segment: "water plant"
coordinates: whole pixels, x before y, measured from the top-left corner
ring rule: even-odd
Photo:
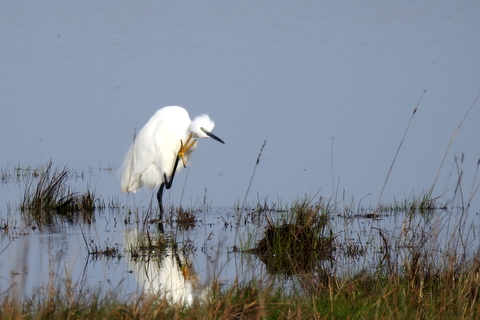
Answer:
[[[312,271],[315,267],[318,260],[325,259],[331,259],[331,254],[335,249],[333,242],[335,238],[332,231],[328,227],[329,216],[326,212],[325,204],[320,201],[313,206],[305,200],[294,205],[291,210],[291,214],[288,221],[276,221],[268,220],[264,231],[264,235],[254,248],[249,249],[246,252],[257,254],[267,267],[267,270],[271,273],[283,273],[288,275]]]
[[[25,185],[24,193],[20,206],[21,211],[28,214],[38,222],[51,223],[54,215],[66,215],[74,213],[81,213],[86,217],[92,214],[96,208],[101,207],[100,201],[93,191],[88,190],[84,193],[78,193],[74,188],[70,187],[68,183],[71,173],[66,166],[62,167],[52,168],[52,161],[34,171],[35,175],[29,176]],[[86,220],[91,221],[91,217]]]
[[[190,230],[194,228],[199,220],[197,218],[194,210],[186,209],[185,209],[181,206],[177,208],[176,213],[177,218],[175,222],[182,230]]]
[[[169,242],[166,236],[162,233],[152,233],[148,232],[141,233],[136,230],[132,230],[126,234],[126,243],[127,245],[125,249],[131,254],[132,259],[136,259],[142,257],[146,257],[148,261],[152,257],[160,257],[167,249],[169,245]]]
[[[123,256],[120,250],[120,246],[117,242],[113,245],[109,245],[106,241],[105,247],[98,246],[92,239],[87,240],[84,232],[82,231],[83,238],[88,255],[94,259],[98,259],[99,257],[114,258],[120,259]]]

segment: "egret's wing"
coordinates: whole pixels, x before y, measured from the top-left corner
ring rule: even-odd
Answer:
[[[183,108],[177,107],[165,107],[156,112],[139,132],[124,161],[123,170],[122,189],[125,191],[130,191],[134,192],[142,186],[153,188],[160,185],[164,180],[164,172],[169,177],[172,171],[176,156],[180,147],[180,140],[185,141],[190,120],[188,114]]]

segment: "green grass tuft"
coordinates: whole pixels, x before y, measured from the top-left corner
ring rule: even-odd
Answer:
[[[44,224],[52,223],[56,215],[65,216],[72,214],[82,213],[87,222],[91,221],[91,216],[96,209],[101,207],[100,200],[93,191],[88,190],[82,194],[77,192],[67,184],[71,173],[66,167],[53,169],[51,160],[48,164],[36,170],[34,170],[35,174],[28,177],[24,192],[23,198],[21,199],[20,210],[28,215],[39,223]]]
[[[329,216],[325,213],[325,209],[324,205],[320,203],[312,206],[305,201],[295,205],[292,209],[291,221],[281,223],[268,221],[263,237],[254,248],[245,251],[247,252],[257,254],[267,267],[268,272],[276,274],[280,272],[289,275],[312,271],[316,266],[318,260],[332,259],[331,255],[335,248],[333,244],[334,237],[332,231],[328,227]]]

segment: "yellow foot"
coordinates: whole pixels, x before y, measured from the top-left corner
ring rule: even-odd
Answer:
[[[193,133],[190,133],[190,134],[188,138],[184,144],[183,140],[180,140],[181,144],[181,145],[180,149],[178,153],[178,157],[181,157],[182,161],[184,167],[186,167],[185,153],[195,144],[196,140],[197,139],[193,139]]]

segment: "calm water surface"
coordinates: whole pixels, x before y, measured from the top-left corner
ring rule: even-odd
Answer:
[[[52,225],[41,226],[30,220],[17,208],[30,179],[3,179],[2,190],[12,198],[3,204],[4,208],[0,213],[0,280],[0,294],[26,297],[46,292],[52,284],[62,290],[69,280],[80,289],[99,290],[102,294],[114,292],[125,300],[143,293],[152,294],[165,293],[174,301],[191,302],[194,297],[203,297],[214,279],[227,286],[235,281],[272,280],[290,289],[295,285],[295,276],[287,277],[281,273],[271,274],[268,267],[256,255],[236,252],[233,247],[251,248],[261,239],[267,220],[276,221],[288,220],[290,213],[286,211],[265,211],[210,208],[196,213],[198,221],[195,228],[188,231],[174,225],[165,224],[164,236],[176,243],[175,250],[171,248],[158,259],[149,259],[143,256],[133,258],[130,251],[137,241],[139,234],[149,233],[152,238],[159,234],[157,224],[144,224],[148,210],[141,206],[135,211],[129,205],[111,202],[110,206],[96,211],[91,220],[57,218]],[[435,251],[436,258],[441,259],[444,252],[452,246],[452,239],[461,240],[465,243],[465,252],[473,253],[478,232],[478,214],[462,215],[460,210],[440,210],[423,216],[418,215],[411,219],[402,211],[379,215],[375,220],[366,216],[364,211],[351,212],[341,209],[330,217],[329,225],[336,237],[335,244],[336,249],[332,259],[318,262],[318,269],[332,274],[350,276],[362,271],[373,272],[385,257],[386,247],[385,239],[388,239],[391,253],[395,252],[400,260],[407,257],[413,247],[426,242]],[[103,249],[107,247],[118,249],[118,255],[110,257],[88,254],[93,248]],[[90,170],[89,175],[101,184],[103,179],[109,180],[114,173],[108,171]],[[85,190],[90,184],[76,174],[68,181],[79,191]],[[105,202],[101,194],[96,194]]]

